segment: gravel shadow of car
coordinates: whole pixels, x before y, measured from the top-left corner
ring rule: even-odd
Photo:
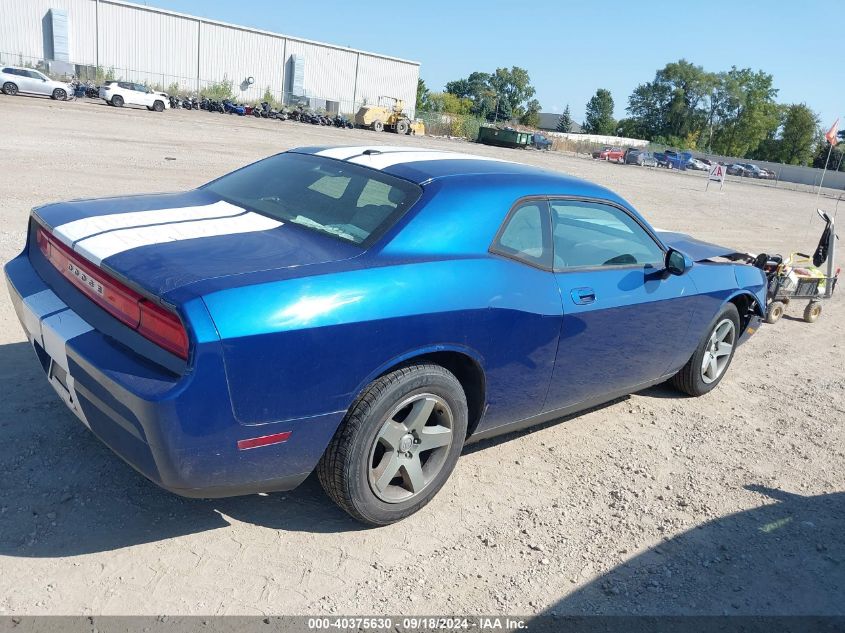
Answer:
[[[768,500],[767,505],[712,520],[666,541],[602,575],[546,610],[541,616],[556,618],[574,616],[721,616],[725,615],[784,616],[844,616],[845,610],[845,492],[806,496],[750,484],[746,489],[760,494]],[[609,623],[598,617],[585,631]]]
[[[0,555],[31,557],[71,556],[147,543],[229,526],[228,515],[241,521],[281,530],[317,532],[355,531],[365,529],[327,499],[313,476],[292,492],[208,500],[183,498],[160,489],[120,460],[70,413],[48,385],[28,343],[0,345],[0,443],[4,447],[0,459]]]

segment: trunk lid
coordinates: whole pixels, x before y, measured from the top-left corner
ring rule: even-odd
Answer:
[[[161,297],[177,289],[213,279],[217,288],[236,287],[247,274],[343,260],[361,253],[360,248],[297,226],[290,225],[234,205],[204,189],[175,194],[160,194],[71,201],[47,205],[34,210],[34,215],[60,241],[90,262],[107,270],[153,296]]]

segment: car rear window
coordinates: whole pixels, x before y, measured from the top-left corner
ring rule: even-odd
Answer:
[[[420,197],[422,190],[415,184],[372,169],[324,157],[293,153],[283,153],[250,165],[207,184],[203,188],[238,206],[346,241],[367,247],[387,231]]]

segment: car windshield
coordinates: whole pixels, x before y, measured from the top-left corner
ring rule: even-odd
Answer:
[[[250,165],[207,184],[203,188],[236,205],[340,239],[364,246],[371,244],[394,224],[420,197],[422,190],[415,184],[365,167],[318,156],[284,152]]]

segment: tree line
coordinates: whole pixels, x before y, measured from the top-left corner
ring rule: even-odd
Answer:
[[[617,121],[613,119],[613,101],[609,91],[600,88],[587,104],[585,128],[592,132],[645,139],[663,145],[759,160],[805,165],[814,163],[822,153],[826,157],[829,146],[823,138],[818,115],[803,103],[779,104],[771,73],[733,66],[724,72],[710,72],[681,58],[657,71],[653,80],[637,86],[629,97],[626,109],[627,117]]]
[[[609,90],[600,87],[587,103],[583,125],[584,132],[644,139],[662,145],[711,153],[791,164],[824,166],[830,146],[824,138],[818,115],[804,103],[779,103],[772,74],[733,66],[728,71],[710,72],[681,58],[656,71],[653,80],[637,86],[628,98],[626,117],[617,121],[614,117],[614,100]],[[525,69],[515,66],[511,68],[498,68],[492,73],[476,71],[467,77],[448,82],[443,92],[430,92],[420,78],[417,93],[417,111],[449,112],[474,116],[490,121],[514,121],[535,128],[539,121],[540,104],[534,96],[536,92]],[[569,132],[573,124],[568,104],[557,124],[557,131]],[[845,170],[845,154],[834,147],[829,168]]]
[[[418,82],[416,107],[418,111],[443,112],[470,115],[492,122],[518,121],[522,125],[536,127],[539,122],[540,102],[534,97],[536,90],[531,84],[528,72],[522,68],[515,66],[509,68],[498,68],[492,73],[477,71],[472,73],[467,77],[448,82],[443,92],[431,92],[420,78]]]

